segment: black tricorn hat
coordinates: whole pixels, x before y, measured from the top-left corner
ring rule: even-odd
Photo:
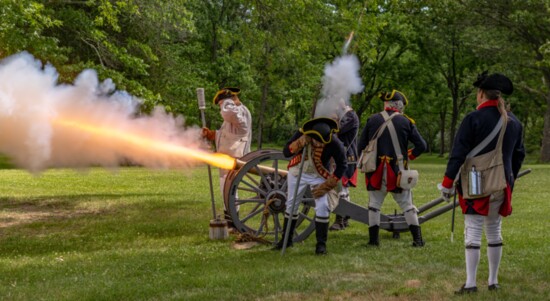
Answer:
[[[235,95],[237,95],[240,93],[240,89],[239,88],[231,87],[225,87],[217,92],[213,99],[213,103],[216,105],[217,105],[219,101],[223,99],[230,98]]]
[[[513,90],[513,86],[512,82],[509,78],[502,74],[498,73],[488,74],[488,71],[484,71],[484,72],[478,75],[477,80],[472,85],[478,88],[485,90],[497,90],[503,93],[508,95],[512,94]]]
[[[401,101],[405,104],[403,105],[408,105],[408,100],[405,95],[401,92],[395,89],[390,92],[382,92],[379,94],[379,98],[384,101]]]
[[[330,143],[332,138],[332,134],[339,132],[338,125],[336,121],[330,118],[324,117],[315,118],[305,122],[303,126],[300,130],[300,132],[313,138],[325,144]]]

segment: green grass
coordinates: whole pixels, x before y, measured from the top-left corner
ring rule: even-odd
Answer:
[[[111,170],[96,168],[84,171],[51,170],[37,176],[17,169],[0,170],[0,300],[336,300],[550,300],[547,284],[550,280],[550,246],[547,234],[549,230],[550,165],[527,165],[533,172],[518,181],[514,198],[514,213],[503,221],[504,252],[500,273],[501,292],[494,293],[486,291],[487,267],[484,245],[478,275],[479,294],[473,296],[455,297],[453,293],[465,280],[462,215],[457,212],[454,244],[450,242],[450,212],[424,223],[422,229],[427,245],[422,250],[410,247],[411,239],[409,233],[402,233],[400,239],[393,239],[390,232],[381,232],[381,248],[366,248],[368,227],[354,220],[346,231],[329,233],[328,256],[314,256],[314,236],[288,250],[284,256],[262,245],[248,250],[232,249],[232,240],[214,241],[209,239],[209,221],[211,217],[207,171],[205,167],[185,171],[151,170],[136,167]],[[445,159],[426,156],[412,165],[421,172],[420,185],[415,191],[415,203],[420,205],[438,197],[436,186],[442,177]],[[352,191],[352,201],[366,206],[367,194],[362,185]],[[384,212],[390,213],[399,208],[389,196],[384,205]]]

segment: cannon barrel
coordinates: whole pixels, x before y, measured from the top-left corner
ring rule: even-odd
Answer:
[[[283,170],[263,165],[257,164],[248,170],[248,172],[256,175],[269,174],[274,174],[276,171],[280,176],[285,177],[287,176],[288,172],[287,170]],[[247,161],[242,161],[244,160],[237,159],[235,163],[235,165],[234,170],[238,170],[248,163]]]

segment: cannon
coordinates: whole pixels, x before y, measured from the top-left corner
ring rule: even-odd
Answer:
[[[282,227],[287,197],[287,167],[289,159],[279,150],[259,150],[247,154],[236,161],[235,168],[230,171],[226,179],[224,193],[224,202],[235,226],[240,233],[263,239],[268,242],[275,243],[282,237]],[[314,210],[315,202],[310,190],[306,190],[296,197],[300,200],[299,207],[299,217],[294,235],[294,242],[304,241],[315,229],[314,218]],[[419,207],[419,223],[423,223],[444,213],[454,208],[458,203],[447,203],[434,209],[439,205],[445,202],[443,198],[439,197]],[[341,199],[333,212],[342,216],[349,216],[353,220],[368,224],[368,208]],[[382,213],[380,228],[392,232],[394,237],[398,237],[400,232],[410,231],[403,214],[395,213],[390,215]],[[531,170],[523,170],[518,177],[528,174]]]

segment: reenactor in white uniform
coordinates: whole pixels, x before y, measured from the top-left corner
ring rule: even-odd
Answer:
[[[207,139],[214,142],[217,152],[226,154],[235,158],[239,158],[250,152],[250,146],[252,139],[252,120],[251,115],[248,109],[240,100],[238,96],[240,92],[240,88],[223,88],[217,92],[212,102],[220,107],[220,113],[223,119],[221,127],[217,130],[212,130],[206,127],[202,129],[202,136]],[[224,195],[224,186],[226,177],[229,171],[225,169],[219,169],[219,177],[221,194]],[[234,228],[232,221],[227,209],[224,206],[225,217],[230,228]]]

